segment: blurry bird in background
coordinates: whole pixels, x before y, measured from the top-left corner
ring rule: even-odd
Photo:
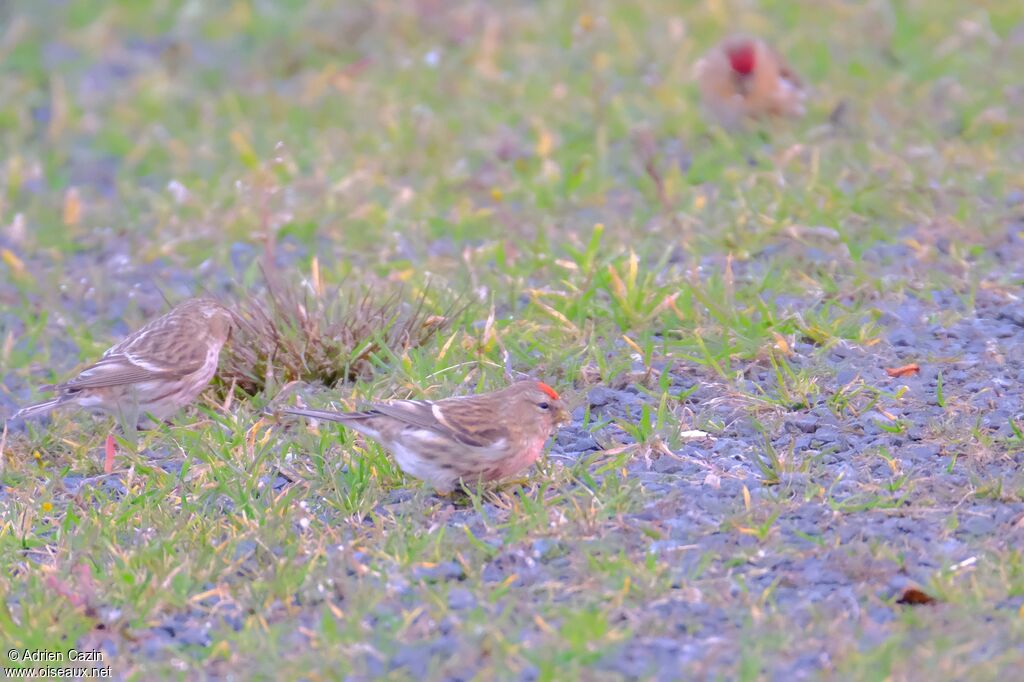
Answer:
[[[805,88],[800,79],[779,54],[761,40],[747,36],[733,36],[721,42],[698,61],[694,69],[703,107],[726,128],[735,128],[746,120],[776,117],[801,117],[804,113]]]

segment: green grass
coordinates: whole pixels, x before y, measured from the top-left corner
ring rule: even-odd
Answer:
[[[268,2],[14,2],[0,31],[0,391],[57,380],[145,320],[145,304],[127,302],[133,276],[100,254],[125,254],[162,287],[165,273],[194,273],[203,286],[221,271],[244,292],[262,282],[255,258],[235,267],[232,247],[247,244],[258,257],[272,233],[291,281],[343,288],[352,299],[430,301],[428,312],[452,316],[438,333],[410,346],[380,344],[356,381],[332,387],[342,398],[435,397],[500,387],[506,348],[514,368],[543,377],[579,405],[591,385],[639,386],[646,401],[639,418],[588,422],[607,449],[569,467],[552,457],[510,488],[481,490],[453,509],[401,474],[384,451],[333,427],[285,429],[260,417],[273,392],[237,396],[227,413],[211,391],[201,406],[143,440],[181,468],[131,456],[118,459],[120,490],[100,471],[107,422],[71,413],[7,438],[0,461],[0,635],[13,648],[95,647],[114,640],[113,674],[131,679],[229,674],[263,679],[512,677],[531,670],[540,679],[616,679],[599,665],[605,655],[644,637],[691,638],[705,653],[685,673],[762,680],[809,647],[825,653],[829,674],[852,679],[993,679],[1020,662],[1024,620],[1018,608],[992,608],[1024,595],[1022,555],[999,539],[977,540],[977,569],[934,573],[938,608],[900,609],[890,623],[857,624],[838,600],[795,615],[784,604],[800,579],[761,567],[762,547],[779,557],[835,556],[843,518],[883,518],[898,509],[954,531],[971,495],[1021,504],[1024,481],[985,474],[984,462],[1019,455],[1021,438],[968,433],[955,421],[968,399],[945,377],[932,400],[950,413],[950,424],[929,424],[971,475],[961,490],[933,489],[927,469],[897,470],[890,452],[864,457],[858,481],[835,480],[824,453],[774,447],[741,454],[767,487],[740,489],[710,531],[738,540],[697,558],[648,551],[673,530],[640,512],[675,499],[626,466],[681,446],[681,432],[699,428],[715,436],[727,427],[710,408],[690,405],[678,375],[712,386],[771,439],[788,417],[822,401],[841,419],[906,407],[878,427],[898,435],[913,425],[912,406],[896,384],[856,379],[836,389],[826,355],[837,343],[875,349],[882,328],[879,300],[955,291],[964,308],[942,312],[945,326],[972,312],[978,287],[1018,287],[991,252],[1019,211],[1005,197],[1024,188],[1020,76],[1024,6],[1006,2],[707,2],[388,3]],[[806,119],[728,135],[703,120],[688,73],[701,53],[735,26],[769,37],[814,87]],[[213,623],[208,641],[146,650],[153,629],[179,614]],[[453,657],[421,652],[422,670],[386,667],[391,656],[435,637],[443,629],[463,642]],[[806,504],[827,509],[836,518],[812,537],[787,532],[786,519]],[[895,551],[862,536],[850,551],[891,562]],[[459,580],[428,580],[426,569],[451,562],[464,574]],[[703,629],[696,605],[726,615],[720,633]],[[685,634],[652,615],[658,608],[681,610]],[[891,607],[869,588],[855,596],[861,610]],[[528,561],[544,563],[559,580],[530,581]],[[723,488],[741,483],[724,464],[710,463]],[[530,555],[539,541],[552,547],[543,558]],[[842,126],[827,122],[842,105]]]

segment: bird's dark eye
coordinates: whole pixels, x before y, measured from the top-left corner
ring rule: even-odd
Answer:
[[[547,410],[551,406],[546,402],[542,402],[538,404],[538,407],[543,410]]]

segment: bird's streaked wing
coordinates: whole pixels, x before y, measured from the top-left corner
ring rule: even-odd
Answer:
[[[78,376],[57,387],[58,390],[79,390],[104,388],[127,385],[155,379],[170,379],[183,376],[199,368],[162,368],[148,363],[144,364],[135,362],[130,356],[123,354],[106,356],[98,362],[82,371]]]
[[[413,426],[431,430],[467,446],[481,448],[489,448],[510,435],[505,428],[486,423],[483,419],[487,410],[474,399],[457,398],[439,401],[434,403],[426,401],[397,401],[372,406],[375,411]]]

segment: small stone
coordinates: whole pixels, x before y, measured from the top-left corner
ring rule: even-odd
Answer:
[[[939,445],[932,443],[921,443],[903,449],[901,453],[905,458],[917,461],[923,461],[933,459],[939,456],[941,450]]]
[[[815,415],[806,414],[797,416],[788,420],[785,425],[788,430],[806,433],[814,433],[818,427],[818,419]]]
[[[148,657],[152,658],[162,654],[166,648],[173,646],[175,642],[164,628],[156,628],[145,635],[141,649],[143,654]]]
[[[918,441],[923,440],[925,433],[924,429],[920,425],[914,424],[908,428],[906,433],[908,440],[913,441]]]
[[[454,610],[463,610],[475,607],[477,602],[475,596],[467,589],[457,587],[450,590],[448,594],[448,607]]]
[[[539,538],[532,543],[532,547],[533,555],[539,559],[543,559],[552,554],[556,554],[562,545],[558,542],[549,538]]]
[[[187,626],[176,633],[175,639],[182,644],[195,646],[206,647],[210,645],[210,638],[208,634],[204,629],[194,626]]]
[[[613,400],[612,390],[604,387],[594,387],[588,394],[588,401],[591,407],[598,407],[606,405]]]
[[[989,516],[969,516],[961,519],[959,530],[974,536],[990,536],[996,531],[996,522]]]
[[[840,437],[840,432],[835,428],[830,426],[828,427],[819,428],[815,433],[815,440],[827,444],[836,442]]]
[[[684,471],[684,463],[677,459],[666,455],[662,455],[653,462],[652,469],[659,473],[667,474],[678,473]]]
[[[898,328],[893,330],[889,334],[889,342],[896,347],[914,347],[916,340],[916,335],[910,329],[904,328]]]
[[[861,426],[866,434],[878,434],[884,431],[878,424],[889,424],[891,421],[878,412],[873,410],[865,413],[860,417],[859,422]]]
[[[440,582],[452,580],[462,580],[465,576],[464,571],[461,565],[452,561],[438,563],[435,565],[417,565],[412,568],[412,577],[415,579],[424,580],[428,582]]]

